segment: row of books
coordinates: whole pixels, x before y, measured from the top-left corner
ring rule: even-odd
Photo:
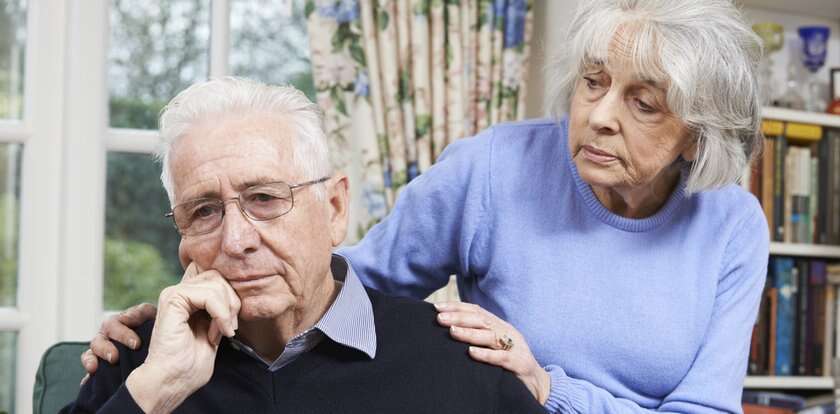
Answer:
[[[840,244],[840,129],[825,129],[820,126],[796,123],[765,120],[762,124],[762,130],[765,136],[765,147],[762,158],[754,164],[749,176],[750,190],[760,201],[767,217],[772,240],[781,242],[800,243]]]
[[[831,394],[822,395],[806,398],[795,395],[771,392],[753,391],[745,391],[742,397],[743,408],[744,414],[834,414],[836,407],[835,397]]]
[[[837,311],[840,307],[840,263],[828,263],[822,260],[800,259],[774,256],[770,258],[767,281],[758,317],[754,326],[748,368],[748,375],[797,375],[818,376],[831,374],[831,362],[835,354],[834,348],[839,333]]]

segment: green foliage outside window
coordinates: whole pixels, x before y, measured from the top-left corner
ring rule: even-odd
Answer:
[[[4,193],[0,197],[0,306],[16,306],[17,270],[17,246],[18,242],[17,231],[18,220],[17,207],[17,199],[14,194]]]
[[[0,144],[0,306],[15,306],[17,293],[18,236],[19,208],[21,146],[17,144]]]
[[[179,282],[182,271],[177,255],[179,237],[170,220],[163,216],[169,208],[169,202],[160,182],[160,168],[151,155],[111,152],[108,156],[108,172],[106,194],[105,286],[104,293],[104,304],[106,309],[117,310],[142,302],[156,303],[158,294],[163,287]]]
[[[109,275],[105,284],[105,308],[110,309],[123,309],[142,302],[149,302],[156,303],[155,298],[163,288],[177,282],[178,278],[173,277],[168,265],[154,246],[147,243],[115,239],[106,239],[105,250],[105,266]]]
[[[16,332],[0,332],[0,413],[5,411],[10,412],[14,412],[15,402],[15,389],[14,384],[17,356],[17,336]]]
[[[0,0],[0,118],[20,118],[22,114],[23,75],[25,50],[25,18],[26,2],[22,0]]]
[[[112,127],[117,128],[156,129],[160,111],[166,103],[161,101],[145,102],[135,99],[116,97],[112,97],[109,104],[110,116],[110,123]]]

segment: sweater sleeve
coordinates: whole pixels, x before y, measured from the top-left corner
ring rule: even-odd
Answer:
[[[142,409],[137,405],[124,383],[133,370],[142,364],[146,357],[151,337],[151,332],[154,325],[154,320],[150,320],[136,328],[135,332],[140,336],[142,345],[139,350],[132,350],[119,343],[115,343],[120,357],[118,363],[114,364],[108,363],[103,359],[99,359],[99,368],[80,389],[79,393],[75,401],[63,408],[60,412],[64,414],[75,413],[143,413]]]
[[[390,294],[422,299],[447,283],[451,274],[465,275],[470,273],[470,255],[476,256],[476,237],[483,218],[488,195],[488,167],[494,130],[490,129],[474,137],[459,140],[449,145],[436,163],[402,189],[393,209],[385,219],[373,227],[357,245],[337,251],[349,260],[354,270],[365,285]]]
[[[125,386],[120,368],[99,359],[99,369],[81,388],[76,400],[61,410],[61,414],[86,413],[97,413],[106,414],[110,413],[143,414],[142,410],[136,403]]]
[[[752,328],[757,314],[766,273],[769,250],[769,239],[766,220],[755,202],[748,214],[735,228],[734,233],[727,245],[721,270],[719,274],[714,306],[704,340],[699,348],[689,371],[676,388],[664,398],[661,406],[644,408],[630,400],[614,397],[605,390],[589,382],[568,376],[560,366],[546,366],[551,378],[551,388],[549,398],[545,406],[552,413],[578,413],[599,412],[622,413],[666,412],[675,413],[740,413],[743,382],[746,372]],[[654,373],[638,373],[642,376]]]

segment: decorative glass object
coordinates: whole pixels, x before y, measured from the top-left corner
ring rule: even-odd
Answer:
[[[806,102],[806,109],[810,111],[823,112],[827,109],[828,104],[827,93],[827,89],[824,83],[819,81],[816,75],[817,71],[825,64],[827,52],[827,44],[830,33],[829,27],[825,26],[803,26],[798,29],[799,36],[802,40],[802,61],[804,65],[810,73],[807,85],[808,98]]]
[[[792,62],[788,65],[787,72],[787,78],[785,86],[785,92],[777,99],[773,101],[773,106],[799,110],[805,110],[806,108],[805,100],[801,92],[801,83],[799,79],[799,65]]]
[[[783,47],[784,33],[783,26],[777,23],[772,22],[756,23],[751,27],[762,40],[764,53],[760,62],[759,73],[760,90],[763,104],[770,105],[778,95],[772,77],[773,60],[772,55]]]

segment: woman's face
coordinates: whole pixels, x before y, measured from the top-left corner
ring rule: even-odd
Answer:
[[[666,104],[666,85],[642,78],[632,72],[630,62],[619,57],[610,59],[607,65],[598,63],[587,66],[577,81],[570,108],[569,131],[569,144],[571,153],[582,179],[593,186],[622,193],[658,188],[676,176],[673,168],[669,168],[680,155],[687,160],[694,160],[695,148],[688,129],[680,119],[670,111]]]

